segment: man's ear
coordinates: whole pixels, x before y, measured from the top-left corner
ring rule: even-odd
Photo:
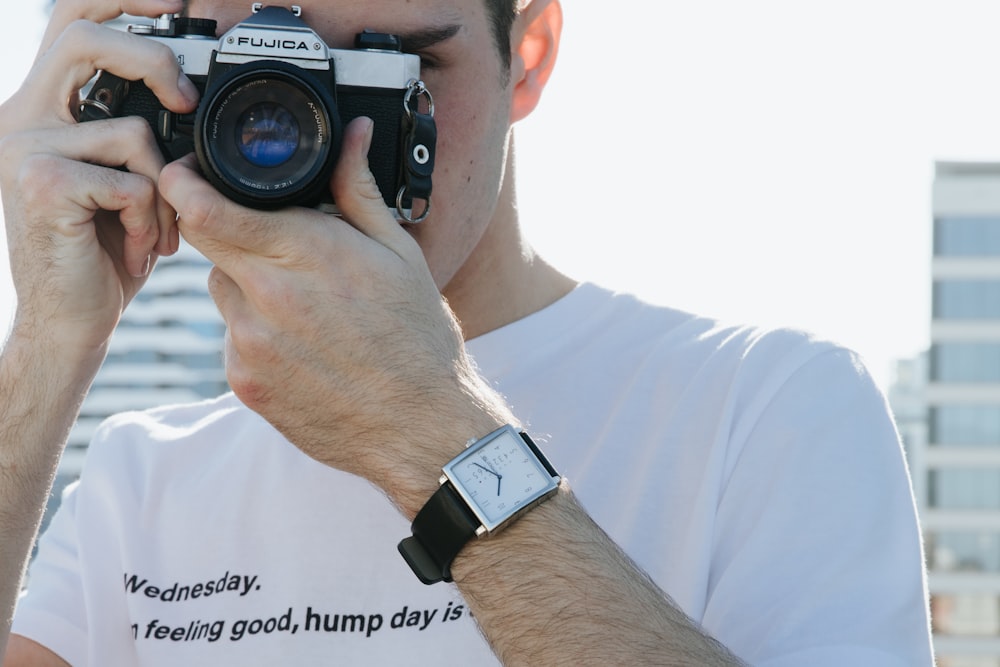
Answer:
[[[538,104],[543,90],[555,66],[561,34],[563,18],[559,0],[529,0],[516,19],[512,27],[511,40],[512,57],[511,68],[512,101],[510,123],[516,123],[529,115]]]

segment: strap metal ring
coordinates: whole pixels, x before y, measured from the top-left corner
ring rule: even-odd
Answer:
[[[422,95],[427,98],[428,106],[428,115],[433,117],[434,113],[434,103],[433,98],[423,81],[416,79],[411,79],[407,86],[407,89],[403,99],[404,110],[408,117],[412,117],[413,111],[411,104],[415,95],[418,97]]]
[[[80,102],[79,109],[79,115],[82,115],[85,108],[89,106],[98,110],[109,118],[113,117],[112,109],[105,104],[95,99],[85,99]]]
[[[425,200],[425,206],[420,215],[416,217],[412,217],[412,209],[407,209],[403,207],[402,201],[407,188],[404,184],[397,193],[396,202],[396,210],[401,219],[408,223],[419,223],[424,221],[428,216],[431,209],[431,203],[429,198]]]

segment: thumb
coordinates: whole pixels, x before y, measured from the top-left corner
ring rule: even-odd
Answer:
[[[402,231],[391,209],[387,207],[373,175],[369,169],[368,154],[371,144],[374,127],[373,121],[366,117],[357,117],[345,127],[340,156],[331,180],[331,192],[343,219],[366,235],[389,247],[397,245],[394,239],[409,236]]]

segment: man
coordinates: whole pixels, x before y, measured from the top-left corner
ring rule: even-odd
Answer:
[[[145,121],[127,118],[78,125],[65,103],[99,68],[146,82],[168,109],[195,109],[198,96],[161,45],[94,25],[121,12],[150,16],[183,9],[177,0],[65,0],[57,3],[36,64],[24,87],[0,111],[2,186],[18,303],[16,320],[0,362],[0,591],[9,617],[62,444],[119,316],[157,256],[175,251],[181,235],[213,261],[210,289],[227,323],[227,373],[234,396],[113,418],[96,436],[79,487],[68,496],[43,541],[7,647],[5,665],[124,664],[613,664],[910,665],[931,663],[918,531],[901,452],[883,400],[852,353],[793,332],[730,327],[576,283],[538,258],[518,231],[510,126],[533,111],[554,64],[562,25],[558,0],[507,5],[493,0],[301,1],[303,18],[332,46],[346,47],[365,26],[401,35],[423,58],[422,76],[435,97],[438,144],[432,214],[420,225],[400,225],[386,208],[366,166],[372,123],[360,118],[346,127],[331,190],[342,216],[298,208],[266,213],[229,202],[202,178],[190,156],[165,167]],[[475,440],[508,423],[535,435],[543,452],[563,477],[555,494],[494,534],[443,548],[435,530],[471,520],[451,481],[439,487],[441,468]],[[220,33],[249,14],[244,0],[193,0],[190,15],[218,19]],[[505,452],[474,461],[482,488],[502,488]],[[423,585],[413,573],[454,580],[455,584]]]

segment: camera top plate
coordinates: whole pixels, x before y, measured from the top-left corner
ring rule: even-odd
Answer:
[[[264,58],[291,61],[303,69],[329,69],[330,50],[320,37],[296,15],[284,8],[269,6],[261,9],[231,28],[220,38],[218,61],[235,64]]]

